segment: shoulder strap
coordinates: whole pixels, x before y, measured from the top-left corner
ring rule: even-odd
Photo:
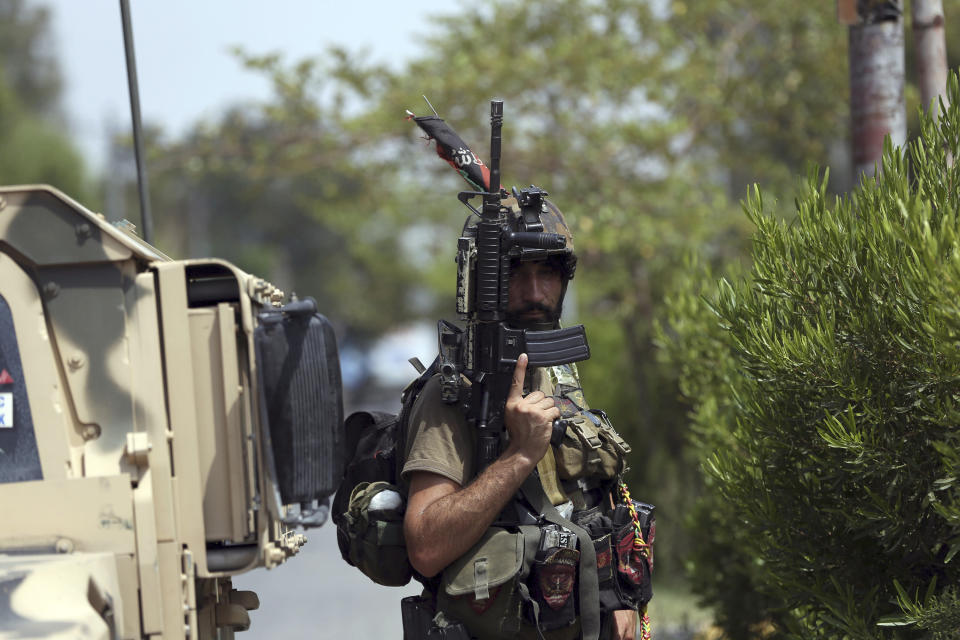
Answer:
[[[405,461],[407,437],[409,430],[409,421],[413,406],[422,389],[432,377],[438,373],[439,363],[439,356],[436,357],[429,367],[422,369],[414,365],[420,372],[419,377],[411,381],[403,391],[401,397],[401,408],[398,418],[397,443],[397,471],[398,481]]]
[[[552,504],[561,504],[569,500],[561,485],[558,477],[558,473],[554,447],[550,446],[543,457],[538,463],[536,468],[540,478],[540,483]]]
[[[564,527],[576,534],[580,542],[579,592],[582,640],[595,640],[599,639],[600,625],[599,589],[595,547],[588,532],[560,515],[546,495],[536,474],[530,474],[521,487],[521,491],[532,507],[541,513],[547,521]]]

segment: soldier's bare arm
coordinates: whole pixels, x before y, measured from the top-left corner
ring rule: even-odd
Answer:
[[[510,435],[509,445],[497,460],[465,487],[440,475],[427,472],[415,472],[411,476],[404,530],[409,558],[414,568],[423,575],[429,577],[437,574],[476,543],[532,471],[548,448],[553,421],[560,416],[552,398],[536,391],[524,397],[522,392],[527,362],[527,356],[522,354],[518,360],[505,410],[505,423]]]

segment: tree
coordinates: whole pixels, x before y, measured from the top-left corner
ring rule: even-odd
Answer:
[[[193,257],[218,255],[305,295],[313,295],[337,324],[343,338],[348,328],[350,340],[362,342],[412,315],[414,273],[402,252],[403,225],[395,222],[402,184],[397,185],[393,159],[368,153],[370,145],[365,132],[351,129],[343,113],[343,103],[353,94],[349,82],[336,78],[337,66],[304,61],[286,69],[277,55],[252,56],[238,52],[240,59],[252,69],[270,76],[275,91],[271,101],[253,108],[235,108],[214,123],[198,125],[185,139],[167,144],[154,140],[150,167],[158,220],[159,245],[172,253]],[[353,65],[346,54],[334,51],[331,56],[345,68]]]
[[[366,116],[364,126],[391,141],[397,139],[398,117],[407,108],[422,113],[418,97],[424,93],[479,154],[486,155],[488,99],[495,96],[505,99],[503,184],[544,186],[571,222],[581,263],[573,284],[580,318],[587,325],[595,362],[581,367],[593,404],[606,408],[635,446],[632,454],[634,491],[661,505],[661,534],[672,539],[660,566],[676,575],[686,543],[677,524],[696,485],[694,462],[686,456],[686,407],[679,401],[674,370],[658,362],[651,327],[665,297],[683,278],[686,254],[695,247],[709,264],[735,260],[745,248],[745,231],[730,195],[742,193],[748,178],[789,188],[795,168],[822,156],[846,130],[846,104],[835,95],[845,85],[845,69],[827,60],[842,58],[843,38],[830,11],[816,11],[797,3],[736,1],[662,4],[642,0],[494,2],[442,18],[421,59],[413,61],[399,77],[381,80],[379,108]],[[427,176],[451,174],[443,164],[428,158]],[[422,144],[412,126],[399,142]],[[459,186],[450,182],[447,210],[454,210],[452,194]],[[454,215],[447,238],[463,217]],[[452,294],[452,280],[443,283]]]
[[[49,10],[44,7],[28,7],[25,0],[3,0],[0,4],[0,59],[3,63],[5,82],[17,96],[20,103],[31,112],[47,116],[57,116],[60,107],[59,103],[62,87],[62,80],[58,62],[51,49],[50,18]]]
[[[695,283],[672,302],[670,355],[682,371],[683,390],[693,404],[698,446],[712,481],[697,513],[699,527],[710,527],[719,557],[699,555],[693,583],[720,609],[720,621],[732,638],[759,635],[751,623],[765,621],[779,637],[862,638],[954,637],[959,616],[955,555],[960,549],[960,438],[957,434],[960,313],[960,170],[947,159],[960,151],[960,109],[954,103],[939,121],[921,115],[922,130],[907,156],[888,144],[879,181],[863,180],[852,197],[829,200],[825,178],[813,174],[789,224],[772,215],[757,189],[744,206],[755,228],[750,276],[733,283],[723,278],[705,306],[697,301],[704,287]],[[953,104],[960,96],[956,74],[948,89]],[[729,594],[732,583],[746,591]]]
[[[175,224],[159,230],[164,245],[191,254],[213,250],[254,271],[282,280],[291,273],[298,290],[320,293],[343,325],[368,336],[413,314],[453,317],[452,243],[466,213],[453,196],[464,184],[427,149],[415,126],[402,120],[406,109],[424,113],[419,97],[424,93],[481,156],[488,154],[488,100],[495,96],[505,99],[504,184],[544,186],[572,224],[581,265],[572,289],[580,317],[587,324],[595,362],[581,367],[593,404],[607,409],[635,446],[632,458],[634,491],[661,506],[661,536],[674,538],[660,558],[665,575],[677,575],[685,543],[678,524],[697,482],[695,462],[686,455],[686,409],[677,392],[675,371],[657,360],[651,325],[665,298],[684,279],[685,255],[695,247],[708,263],[721,265],[743,254],[747,234],[734,202],[750,179],[788,190],[796,167],[822,156],[845,131],[846,104],[836,96],[847,76],[832,60],[842,58],[843,40],[831,13],[784,1],[760,4],[739,0],[667,4],[638,0],[500,0],[439,18],[421,56],[397,74],[373,67],[341,51],[328,52],[323,61],[289,65],[270,58],[249,61],[275,79],[275,96],[258,111],[241,110],[160,151],[150,163],[159,211],[180,212]],[[230,221],[214,220],[214,211],[231,211]],[[269,248],[262,238],[276,240],[282,248]]]
[[[58,130],[62,123],[58,120],[61,83],[57,61],[50,51],[49,14],[44,8],[28,8],[23,0],[1,0],[0,5],[0,174],[4,184],[48,182],[79,199],[87,195],[82,162],[74,147]]]
[[[280,282],[293,272],[297,290],[321,293],[344,325],[368,336],[412,315],[453,317],[452,243],[466,213],[453,196],[464,184],[427,149],[415,126],[402,120],[406,109],[423,114],[423,93],[482,157],[487,154],[489,98],[505,99],[504,185],[545,187],[573,225],[580,264],[572,289],[580,319],[587,324],[595,360],[581,368],[594,405],[606,408],[634,444],[633,491],[660,505],[662,538],[673,538],[659,566],[675,576],[688,546],[678,524],[697,489],[696,464],[686,449],[687,406],[678,395],[676,369],[658,359],[651,324],[663,311],[663,300],[686,281],[691,250],[715,268],[741,258],[747,246],[746,224],[735,204],[751,181],[787,194],[803,165],[843,151],[848,128],[844,33],[830,7],[815,8],[796,2],[601,0],[499,0],[438,18],[421,56],[394,74],[337,50],[326,54],[323,61],[289,64],[267,58],[253,63],[275,80],[275,96],[258,111],[240,110],[177,144],[165,145],[150,165],[166,175],[160,210],[180,211],[179,233],[162,244],[190,254],[214,250]],[[232,212],[228,223],[213,219],[215,210]],[[282,248],[267,248],[263,236],[279,242]]]

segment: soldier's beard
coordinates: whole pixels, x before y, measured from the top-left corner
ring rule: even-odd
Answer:
[[[522,329],[543,330],[556,329],[559,325],[559,320],[562,313],[562,300],[553,308],[537,303],[530,303],[512,311],[508,311],[506,315],[507,324],[512,327]]]

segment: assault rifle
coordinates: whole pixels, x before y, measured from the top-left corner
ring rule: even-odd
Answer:
[[[457,310],[466,325],[465,331],[442,319],[438,325],[442,398],[447,404],[460,403],[469,421],[478,431],[477,471],[482,471],[498,457],[504,427],[505,405],[518,357],[526,352],[530,367],[552,366],[586,360],[590,354],[583,325],[553,330],[535,330],[512,328],[506,324],[511,259],[519,257],[523,249],[560,250],[566,246],[566,236],[544,231],[540,219],[546,192],[535,187],[511,191],[521,211],[504,206],[502,200],[509,195],[500,186],[501,133],[503,118],[503,101],[491,100],[491,144],[489,178],[474,169],[483,164],[462,142],[438,117],[415,118],[416,123],[438,141],[438,153],[456,167],[471,183],[484,182],[485,191],[461,191],[457,198],[480,219],[475,224],[469,219],[458,242],[457,265]],[[554,426],[554,435],[561,437],[566,425],[559,421]],[[444,134],[452,134],[453,145],[442,148]],[[476,196],[482,197],[482,207],[478,210],[469,201]]]

